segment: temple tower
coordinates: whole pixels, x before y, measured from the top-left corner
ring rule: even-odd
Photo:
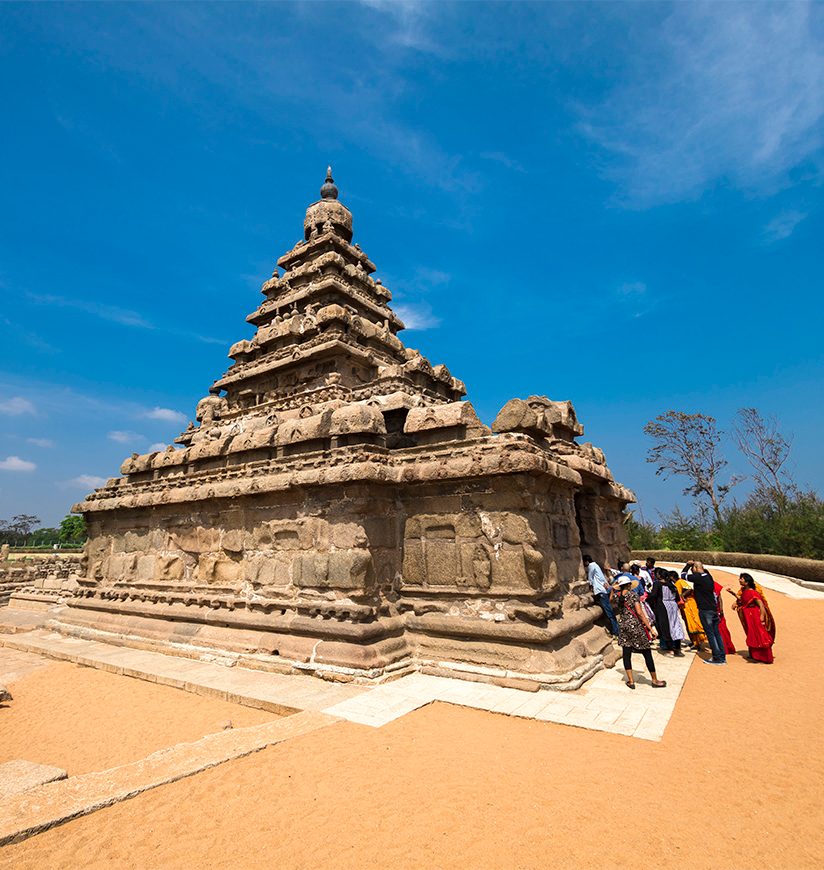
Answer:
[[[197,405],[196,420],[164,451],[130,457],[115,477],[75,507],[89,522],[88,569],[60,619],[61,630],[194,655],[218,651],[259,668],[306,672],[333,679],[383,679],[415,669],[497,681],[527,681],[554,688],[573,688],[615,656],[581,574],[581,538],[595,557],[613,559],[627,552],[622,513],[633,494],[613,481],[600,450],[576,440],[584,432],[571,404],[536,396],[508,401],[490,429],[477,418],[460,381],[401,342],[402,323],[389,306],[392,296],[353,237],[352,213],[340,202],[330,167],[318,201],[307,207],[302,240],[278,260],[273,276],[262,284],[263,303],[246,319],[256,331],[230,348],[231,365]]]

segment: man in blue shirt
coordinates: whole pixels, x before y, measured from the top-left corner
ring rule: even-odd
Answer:
[[[601,607],[609,622],[611,632],[616,638],[619,633],[619,627],[609,600],[609,591],[610,587],[599,565],[592,560],[590,556],[584,554],[583,563],[587,572],[587,578],[592,588],[594,598]]]

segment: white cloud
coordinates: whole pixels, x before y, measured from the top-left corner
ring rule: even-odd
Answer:
[[[712,186],[731,183],[757,193],[769,193],[789,183],[790,172],[816,160],[824,138],[824,56],[820,33],[814,33],[811,3],[692,3],[673,4],[670,14],[647,35],[646,51],[634,53],[616,88],[609,92],[601,105],[584,111],[583,130],[615,158],[605,164],[605,173],[617,181],[625,206],[641,207],[698,198]]]
[[[150,445],[147,452],[163,452],[167,449],[168,445],[163,442],[157,442]]]
[[[4,414],[12,416],[18,416],[24,414],[36,414],[36,409],[32,402],[24,398],[18,396],[4,401],[0,401],[0,414]]]
[[[808,216],[807,213],[794,210],[788,210],[781,213],[768,223],[764,229],[763,234],[764,240],[768,243],[773,243],[782,240],[791,236],[797,226]]]
[[[144,440],[144,436],[134,432],[123,430],[113,430],[108,433],[108,438],[113,441],[125,444],[134,442]]]
[[[182,413],[171,409],[159,407],[156,407],[145,413],[145,416],[151,419],[182,424],[187,422],[187,417]]]
[[[46,449],[48,448],[52,448],[56,445],[52,440],[43,438],[28,438],[27,443],[31,444],[38,447]]]
[[[106,482],[106,478],[87,474],[83,474],[76,477],[67,482],[69,483],[67,484],[88,490],[95,489],[103,486]]]
[[[22,459],[16,456],[10,456],[0,462],[0,470],[18,472],[30,472],[36,470],[36,464],[32,462]]]
[[[436,327],[440,324],[440,319],[433,314],[430,306],[426,303],[412,303],[408,304],[401,304],[395,307],[395,312],[405,324],[406,329],[411,330],[423,330]]]

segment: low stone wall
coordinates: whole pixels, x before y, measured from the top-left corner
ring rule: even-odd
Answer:
[[[0,558],[0,606],[8,605],[10,597],[28,587],[49,588],[59,589],[69,578],[82,572],[84,556],[82,553],[68,553],[30,554],[13,558]]]
[[[663,561],[676,562],[685,562],[689,560],[698,560],[708,565],[729,566],[766,571],[802,581],[819,584],[824,583],[824,561],[768,554],[756,554],[700,551],[637,550],[632,552],[632,559],[643,559],[650,557]]]

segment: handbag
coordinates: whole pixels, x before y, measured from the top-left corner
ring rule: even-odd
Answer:
[[[652,640],[652,636],[651,632],[647,627],[643,620],[640,617],[634,607],[630,607],[624,594],[623,599],[623,605],[627,612],[631,613],[634,618],[639,622],[643,630],[647,640]]]

